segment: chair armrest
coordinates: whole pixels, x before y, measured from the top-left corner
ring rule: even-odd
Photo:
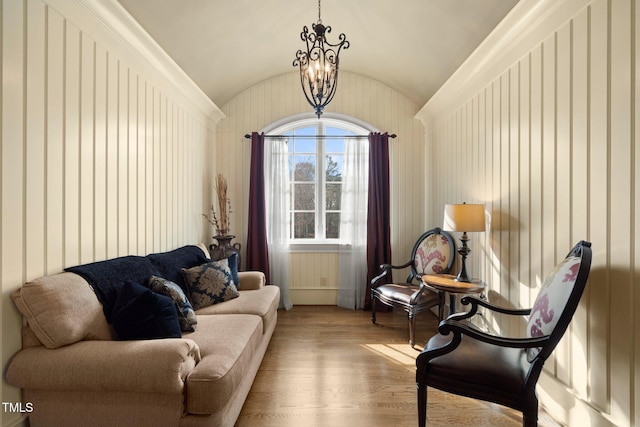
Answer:
[[[259,271],[242,271],[238,273],[238,277],[240,282],[238,288],[240,290],[256,290],[262,288],[266,283],[266,279],[264,273]]]
[[[382,270],[381,274],[375,277],[371,281],[371,286],[374,288],[378,286],[380,281],[390,273],[392,269],[401,269],[406,268],[412,265],[413,261],[411,260],[406,263],[401,265],[383,264],[380,265],[380,269]]]
[[[471,305],[471,307],[468,311],[451,315],[448,319],[456,320],[458,321],[470,318],[476,314],[479,306],[481,306],[495,312],[510,315],[524,316],[530,314],[531,310],[530,308],[522,309],[511,309],[494,305],[483,299],[472,296],[465,296],[460,301],[462,305]]]
[[[158,339],[156,340],[124,341],[82,341],[55,349],[48,349],[43,346],[32,347],[21,350],[11,360],[6,372],[6,379],[10,384],[27,389],[115,391],[128,391],[165,393],[182,391],[186,378],[200,360],[200,349],[192,339]]]

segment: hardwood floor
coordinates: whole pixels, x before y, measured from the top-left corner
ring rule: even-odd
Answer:
[[[406,314],[399,312],[378,314],[378,325],[371,324],[369,312],[347,310],[329,306],[297,306],[289,311],[279,311],[278,325],[250,393],[235,427],[366,427],[386,426],[399,427],[417,427],[417,410],[415,384],[415,358],[418,352],[409,346]],[[497,405],[455,396],[429,388],[428,426],[518,427],[522,425],[520,413]],[[435,316],[419,316],[415,340],[420,343],[435,333],[437,325]],[[539,427],[560,426],[541,410]]]

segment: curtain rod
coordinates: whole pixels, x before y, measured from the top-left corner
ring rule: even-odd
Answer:
[[[293,137],[297,139],[333,139],[354,138],[358,139],[363,138],[368,138],[368,135],[358,135],[344,136],[334,135],[336,136],[328,135],[300,135],[296,136],[288,135],[264,135],[265,138],[291,138]],[[251,139],[251,134],[246,134],[243,136],[247,139]],[[390,134],[389,137],[393,139],[398,135],[395,134]]]

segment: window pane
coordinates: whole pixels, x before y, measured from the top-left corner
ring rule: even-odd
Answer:
[[[309,126],[305,127],[301,127],[294,130],[294,134],[297,136],[315,136],[316,134],[316,126]]]
[[[294,215],[294,238],[315,238],[315,213],[306,213],[295,212]]]
[[[342,139],[328,139],[326,140],[325,151],[328,153],[340,153],[344,152],[344,140]]]
[[[339,233],[340,229],[340,213],[336,212],[331,212],[326,214],[326,239],[336,239],[340,237]]]
[[[341,184],[326,184],[326,202],[325,206],[327,211],[336,210],[341,210]]]
[[[315,181],[316,173],[316,161],[315,156],[295,156],[294,163],[295,161],[294,181],[304,181],[311,182]]]
[[[342,155],[328,155],[325,159],[325,177],[327,182],[334,181],[341,181],[342,179],[343,167],[344,159]]]
[[[294,184],[294,210],[315,210],[315,184]]]
[[[340,136],[347,135],[348,131],[344,129],[339,128],[330,126],[325,127],[325,132],[327,135],[336,136]]]
[[[295,142],[295,151],[298,153],[315,153],[316,151],[316,140],[314,139],[296,139]]]

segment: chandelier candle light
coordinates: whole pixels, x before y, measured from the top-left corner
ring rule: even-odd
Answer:
[[[461,257],[461,269],[455,280],[461,282],[472,282],[468,274],[466,268],[466,258],[472,250],[466,245],[469,240],[466,232],[478,232],[485,231],[485,221],[484,204],[449,204],[445,205],[443,230],[448,231],[464,232],[460,239],[461,245],[458,250]]]
[[[340,50],[349,48],[349,44],[344,33],[340,33],[337,44],[329,43],[326,39],[326,34],[331,32],[331,27],[322,25],[320,0],[318,0],[318,22],[312,25],[313,32],[310,32],[307,26],[303,27],[301,38],[306,44],[306,50],[297,50],[296,58],[293,62],[293,67],[299,67],[301,83],[306,99],[315,110],[316,115],[320,118],[324,108],[334,97],[337,86]]]

